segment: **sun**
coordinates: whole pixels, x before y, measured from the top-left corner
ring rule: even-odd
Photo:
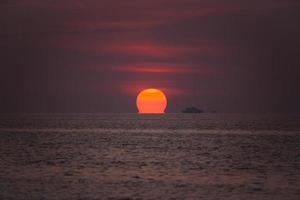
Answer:
[[[165,110],[167,106],[167,99],[165,94],[160,90],[151,88],[152,89],[146,89],[140,92],[137,97],[136,102],[136,103],[139,113],[144,114],[156,114],[165,113]]]

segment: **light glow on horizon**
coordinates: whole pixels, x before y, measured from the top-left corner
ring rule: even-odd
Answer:
[[[140,92],[137,97],[136,102],[137,107],[140,114],[161,114],[165,113],[165,110],[167,106],[167,100],[166,96],[161,90],[150,88],[151,89],[146,89]]]

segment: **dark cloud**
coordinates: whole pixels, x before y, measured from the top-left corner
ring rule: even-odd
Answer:
[[[247,1],[232,0],[228,1],[170,0],[154,0],[150,1],[130,0],[126,1],[116,0],[91,0],[87,1],[73,0],[42,1],[34,0],[0,1],[0,92],[0,112],[135,112],[135,96],[139,90],[149,87],[155,87],[165,90],[169,99],[168,112],[177,112],[187,105],[194,105],[223,112],[300,112],[300,97],[299,93],[300,77],[298,50],[300,46],[299,10],[300,4],[296,1],[261,0]]]

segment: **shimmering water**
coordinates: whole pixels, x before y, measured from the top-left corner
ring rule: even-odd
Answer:
[[[75,115],[0,115],[0,199],[230,199],[274,199],[283,200],[300,199],[300,116],[265,115],[177,114],[156,115],[114,114],[97,115],[89,114],[79,114]]]

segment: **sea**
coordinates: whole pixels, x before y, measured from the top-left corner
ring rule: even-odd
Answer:
[[[134,114],[0,114],[0,199],[7,200],[52,200],[94,200],[98,199],[119,200],[166,199],[245,200],[300,200],[300,115],[281,115],[219,114],[179,114],[146,115]]]

